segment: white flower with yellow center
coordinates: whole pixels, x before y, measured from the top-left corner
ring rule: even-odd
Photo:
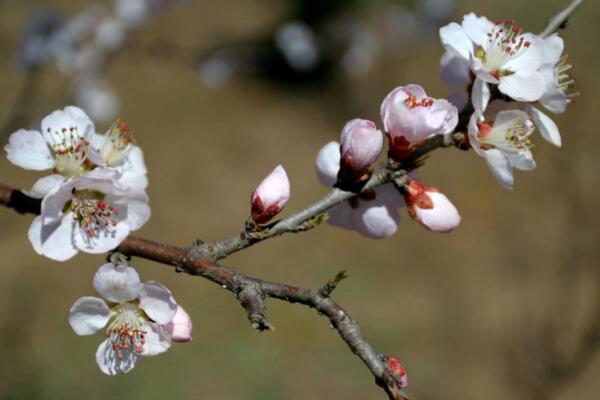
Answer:
[[[485,158],[489,168],[499,183],[506,188],[511,189],[514,185],[513,168],[524,170],[531,170],[537,167],[530,150],[532,145],[529,137],[535,128],[527,113],[519,110],[500,111],[493,123],[486,122],[480,110],[476,110],[471,117],[468,130],[470,143],[477,154]]]
[[[37,253],[58,261],[64,261],[74,256],[80,251],[97,254],[107,252],[117,247],[131,232],[140,228],[151,217],[146,193],[126,190],[116,184],[117,172],[106,169],[97,169],[87,176],[69,180],[50,192],[42,201],[40,215],[34,219],[28,233],[29,239]]]
[[[77,178],[87,173],[91,168],[88,158],[90,142],[94,133],[94,125],[83,110],[72,106],[68,106],[45,117],[41,123],[42,132],[22,129],[13,133],[9,138],[9,142],[5,147],[7,157],[12,163],[25,169],[42,171],[52,169],[54,174],[39,179],[29,193],[32,197],[42,198],[53,189],[68,179]]]
[[[177,305],[170,291],[159,283],[151,281],[142,284],[136,270],[124,265],[108,264],[101,266],[94,276],[93,286],[104,299],[93,297],[80,297],[70,309],[69,322],[74,331],[79,335],[91,335],[106,326],[106,339],[101,343],[96,352],[96,361],[102,372],[109,375],[128,372],[134,368],[141,356],[150,356],[162,353],[169,349],[172,341],[185,342],[191,340],[191,321],[183,309]],[[177,327],[185,325],[186,329],[173,329],[174,323]]]
[[[472,13],[465,16],[461,25],[454,22],[440,29],[440,38],[447,51],[468,61],[471,69],[476,77],[472,96],[485,97],[489,95],[488,84],[498,85],[499,91],[517,101],[535,101],[541,98],[545,91],[545,79],[539,70],[545,60],[545,46],[543,40],[540,36],[530,33],[526,33],[511,20],[501,21],[495,24],[484,17],[478,17]]]

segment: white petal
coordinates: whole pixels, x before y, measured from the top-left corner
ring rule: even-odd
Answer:
[[[105,326],[108,322],[111,315],[111,311],[103,300],[95,297],[81,297],[74,303],[70,310],[69,319],[69,323],[75,332],[79,335],[89,335],[93,334]]]
[[[513,126],[516,120],[523,119],[528,119],[528,114],[521,110],[503,110],[498,113],[494,121],[494,128],[499,130],[506,131]]]
[[[471,54],[473,53],[473,43],[459,24],[453,22],[439,29],[439,33],[442,43],[447,50],[451,51],[455,54],[469,60]]]
[[[545,49],[546,47],[542,38],[536,34],[526,33],[523,36],[524,40],[530,43],[529,47],[521,49],[521,50],[517,56],[512,58],[502,66],[502,69],[506,69],[517,73],[521,72],[538,70],[544,63],[546,54]]]
[[[52,143],[56,139],[48,132],[49,128],[51,132],[61,132],[63,128],[68,130],[72,127],[76,127],[79,134],[91,142],[95,129],[93,123],[82,109],[72,106],[67,106],[62,110],[58,110],[45,117],[41,122],[42,130],[42,134],[48,143]]]
[[[476,110],[471,116],[469,121],[468,130],[469,142],[476,153],[481,156],[485,156],[479,145],[479,141],[478,137],[479,131],[478,123],[482,121],[483,117],[481,111]]]
[[[127,195],[115,196],[110,195],[106,197],[107,203],[112,204],[122,210],[123,210],[124,215],[121,216],[124,218],[123,223],[128,226],[129,230],[133,231],[142,227],[150,218],[151,212],[148,202],[148,196],[144,193],[132,193]]]
[[[4,148],[7,153],[8,160],[14,164],[25,169],[32,170],[46,170],[54,167],[54,159],[44,138],[39,132],[33,131],[19,130],[10,135],[8,144]]]
[[[119,181],[119,183],[133,191],[142,191],[146,189],[148,185],[148,179],[146,175],[147,171],[142,150],[137,146],[133,146],[127,155],[126,160],[122,168],[123,173]]]
[[[534,122],[541,134],[544,139],[558,147],[561,147],[561,138],[559,130],[557,126],[553,120],[544,113],[534,107],[528,107],[528,110],[531,115]]]
[[[433,203],[433,209],[420,209],[419,207],[415,207],[415,219],[424,227],[434,232],[441,233],[447,233],[452,231],[459,225],[461,218],[456,208],[444,194],[437,192],[428,192],[427,194],[431,199]]]
[[[477,17],[477,14],[471,13],[464,16],[462,23],[462,27],[467,35],[476,45],[480,46],[484,46],[488,39],[488,33],[491,31],[495,24],[491,22],[491,21],[484,17]]]
[[[354,211],[348,202],[349,201],[345,201],[329,209],[328,214],[329,214],[328,223],[335,226],[345,229],[350,230],[354,230]]]
[[[461,91],[463,92],[458,92],[450,94],[448,97],[448,101],[454,105],[457,109],[461,110],[466,106],[469,101],[470,100],[469,95],[466,91]]]
[[[112,302],[121,302],[132,301],[138,297],[142,289],[142,284],[136,269],[123,265],[117,265],[108,263],[101,266],[95,274],[93,280],[93,285],[97,292],[104,298]]]
[[[130,371],[134,368],[140,357],[140,356],[133,351],[133,346],[130,346],[129,350],[120,350],[121,357],[118,357],[116,352],[113,350],[111,341],[107,339],[99,345],[96,354],[96,361],[102,372],[108,375],[115,375],[118,373],[126,373]]]
[[[465,89],[471,82],[471,72],[469,60],[450,52],[446,51],[441,59],[441,77],[445,84],[451,89]]]
[[[565,112],[566,108],[569,103],[569,99],[567,95],[556,86],[552,85],[546,91],[539,101],[545,108],[554,113],[560,114]]]
[[[73,220],[71,214],[48,224],[43,224],[41,216],[36,217],[33,221],[29,229],[28,234],[29,239],[35,251],[39,254],[57,261],[64,261],[69,259],[76,255],[78,251],[72,243],[73,225]]]
[[[332,187],[336,182],[338,173],[340,166],[340,147],[339,143],[332,141],[325,145],[319,152],[316,159],[316,164],[318,176],[321,182],[328,187]]]
[[[500,151],[496,149],[492,149],[484,152],[485,158],[489,168],[492,173],[499,183],[504,187],[508,189],[512,189],[514,185],[514,179],[512,170],[512,166],[509,161],[507,157]]]
[[[519,101],[529,102],[539,100],[546,90],[546,82],[542,75],[538,72],[526,72],[520,72],[507,76],[505,76],[500,79],[499,90],[513,99]]]
[[[562,38],[556,33],[544,39],[545,47],[545,64],[553,67],[560,59],[564,49],[564,42]]]
[[[355,226],[358,232],[364,236],[376,239],[381,239],[386,238],[394,234],[397,230],[400,219],[397,209],[386,203],[380,202],[376,200],[366,202],[361,202],[361,207],[357,211],[355,217]]]
[[[142,355],[147,356],[152,356],[160,354],[169,349],[171,345],[171,338],[169,333],[165,327],[158,324],[149,322],[145,324],[143,329],[146,331],[145,338],[145,343],[142,349]]]
[[[491,97],[491,93],[488,84],[481,79],[477,78],[474,83],[472,91],[472,102],[474,109],[483,112],[486,110],[488,104]]]
[[[177,305],[170,291],[163,285],[157,282],[150,281],[143,284],[139,297],[140,302],[139,307],[154,321],[162,325],[166,324],[173,319],[177,310]]]
[[[23,192],[29,196],[40,199],[43,198],[58,188],[61,184],[65,182],[65,178],[61,175],[57,174],[54,174],[38,179],[34,185],[31,190]]]
[[[536,168],[536,163],[530,150],[522,151],[516,153],[507,155],[510,161],[514,168],[521,170],[530,171]]]
[[[188,314],[182,307],[178,305],[176,313],[172,320],[164,326],[166,330],[169,334],[173,342],[184,343],[188,342],[192,340],[192,321]]]
[[[100,254],[108,252],[118,247],[129,234],[130,230],[129,226],[123,221],[119,221],[115,226],[110,226],[94,233],[94,236],[90,236],[85,229],[80,226],[79,223],[75,224],[75,228],[73,232],[73,244],[81,251],[92,254]]]

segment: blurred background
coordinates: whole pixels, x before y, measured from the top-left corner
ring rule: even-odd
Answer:
[[[67,104],[80,104],[94,117],[98,131],[105,131],[117,115],[127,122],[145,152],[153,217],[137,235],[184,246],[199,238],[210,242],[239,233],[249,212],[249,194],[274,166],[282,162],[292,182],[292,198],[285,212],[293,212],[327,193],[316,178],[314,159],[319,148],[337,138],[345,121],[357,117],[379,121],[379,104],[395,86],[420,82],[434,98],[449,95],[439,76],[440,45],[436,29],[470,11],[495,19],[514,18],[528,31],[541,31],[549,15],[564,6],[567,0],[527,1],[258,0],[198,1],[156,0],[146,9],[136,0],[117,1],[118,23],[105,17],[116,14],[113,1],[37,0],[0,0],[0,142],[17,128],[39,127],[40,118]],[[376,350],[398,357],[409,372],[409,391],[415,399],[592,399],[600,390],[600,217],[596,208],[600,201],[598,111],[600,35],[595,31],[600,15],[600,3],[588,1],[563,33],[581,95],[557,121],[563,135],[563,149],[557,149],[535,136],[538,167],[533,173],[518,173],[514,191],[501,189],[477,155],[452,149],[436,151],[421,172],[424,182],[441,188],[460,210],[464,222],[452,235],[435,235],[414,224],[405,213],[397,235],[379,242],[325,225],[311,232],[268,241],[227,259],[224,264],[260,278],[316,288],[343,268],[350,274],[334,295],[357,321]],[[95,364],[94,352],[102,336],[77,337],[66,322],[69,308],[79,296],[95,294],[90,279],[104,258],[82,254],[62,265],[34,254],[26,235],[32,218],[0,209],[0,399],[164,399],[378,399],[384,396],[358,358],[351,354],[324,318],[301,306],[269,301],[269,317],[277,331],[259,334],[250,327],[243,312],[231,294],[206,281],[175,273],[168,267],[141,260],[133,260],[143,280],[157,280],[168,286],[194,319],[193,343],[174,346],[161,357],[144,358],[135,370],[125,376],[105,377]],[[0,157],[0,182],[19,188],[29,188],[40,175],[19,169]]]

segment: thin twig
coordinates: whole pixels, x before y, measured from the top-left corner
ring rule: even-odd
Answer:
[[[548,37],[549,36],[558,30],[564,28],[567,22],[570,17],[574,12],[585,0],[573,0],[566,8],[560,11],[550,18],[546,26],[540,35],[544,37]]]

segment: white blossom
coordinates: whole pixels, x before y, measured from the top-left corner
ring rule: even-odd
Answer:
[[[190,327],[184,332],[178,332],[179,341],[191,340],[191,321],[183,309],[177,304],[170,291],[159,283],[151,281],[142,283],[135,269],[127,266],[108,263],[100,267],[93,278],[93,286],[103,299],[94,297],[81,297],[70,307],[69,324],[78,335],[91,335],[106,326],[106,338],[99,346],[96,353],[96,361],[102,372],[108,375],[128,372],[134,368],[141,356],[151,356],[165,352],[175,340],[172,326],[176,319],[178,325],[183,318],[185,325]]]
[[[258,224],[263,224],[267,222],[280,212],[287,203],[290,197],[290,184],[285,169],[279,164],[259,185],[253,193],[251,197],[251,215],[253,220]]]

